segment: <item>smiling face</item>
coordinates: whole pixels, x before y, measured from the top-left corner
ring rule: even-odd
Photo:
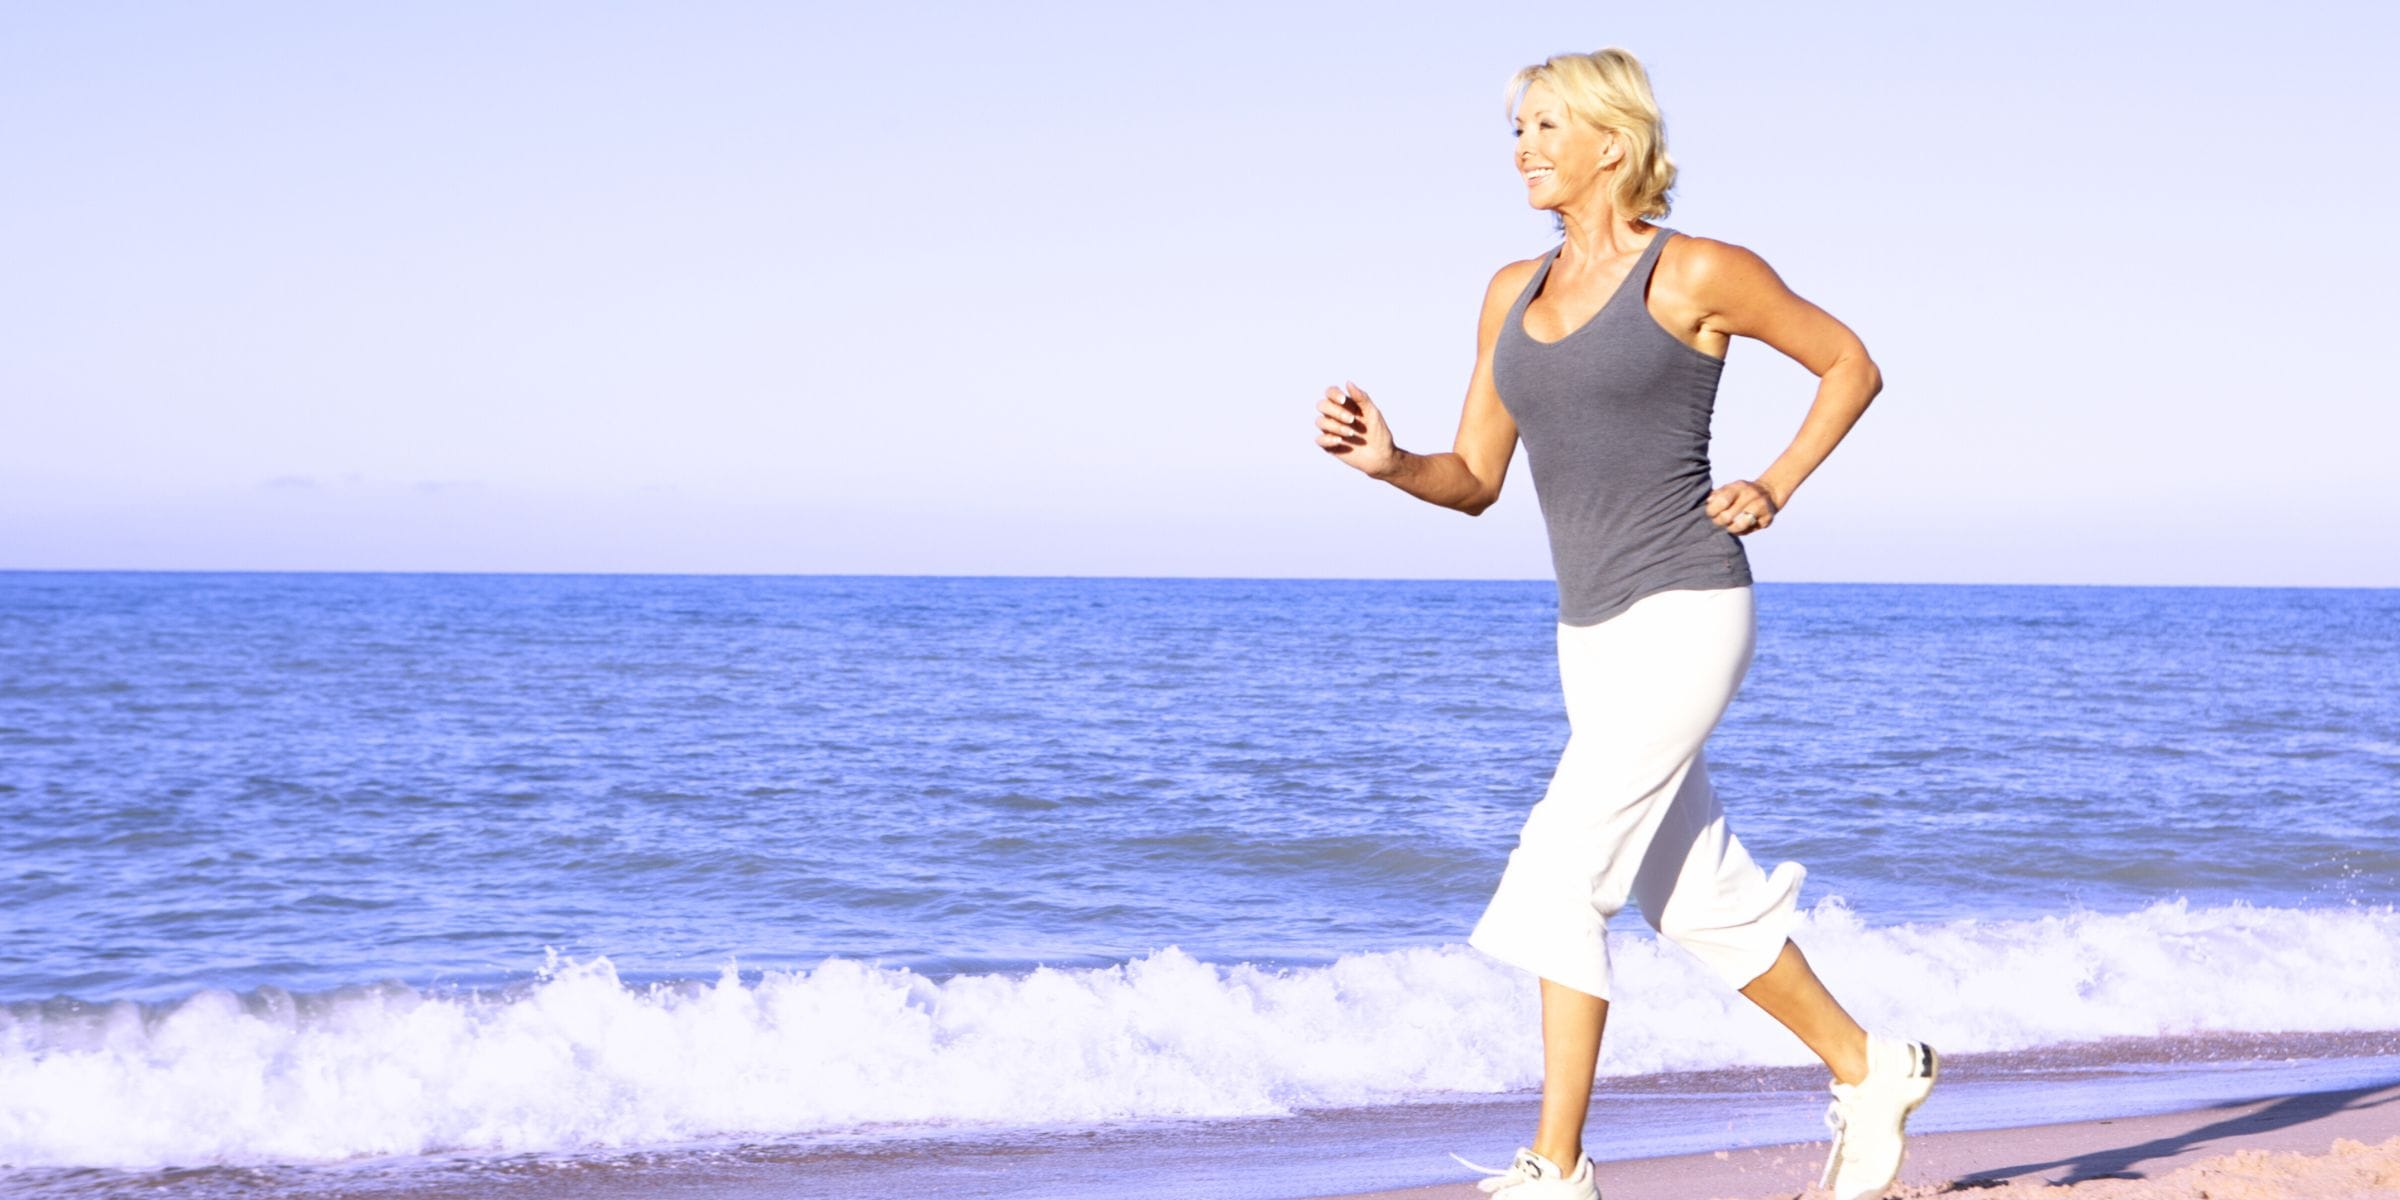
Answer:
[[[1616,138],[1570,116],[1554,92],[1538,80],[1526,87],[1515,115],[1515,163],[1528,188],[1529,205],[1537,209],[1558,210],[1604,192],[1604,172],[1622,157]]]

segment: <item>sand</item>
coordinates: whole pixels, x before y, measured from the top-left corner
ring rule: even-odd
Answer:
[[[2181,1112],[1974,1131],[1912,1134],[1899,1184],[1889,1194],[1898,1200],[1957,1193],[1988,1200],[2040,1197],[2085,1200],[2400,1200],[2400,1083],[2217,1104]],[[1813,1200],[1826,1146],[1823,1141],[1601,1163],[1599,1181],[1605,1200]],[[1483,1200],[1471,1182],[1366,1194],[1381,1200]]]

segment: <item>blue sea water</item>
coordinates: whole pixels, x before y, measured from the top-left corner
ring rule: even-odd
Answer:
[[[705,1139],[1089,1127],[1151,1118],[1237,1118],[1519,1093],[1541,1077],[1531,983],[1462,944],[1565,740],[1548,582],[0,573],[0,1167],[149,1167],[667,1146]],[[1761,583],[1758,657],[1707,753],[1733,827],[1760,861],[1805,863],[1803,949],[1853,1014],[1967,1054],[2204,1035],[2400,1030],[2400,591]],[[1602,1071],[1619,1077],[1810,1063],[1803,1047],[1627,913],[1614,929],[1622,990]]]

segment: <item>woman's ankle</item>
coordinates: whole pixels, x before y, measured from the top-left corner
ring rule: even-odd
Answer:
[[[1846,1046],[1829,1059],[1827,1064],[1837,1083],[1854,1084],[1864,1079],[1868,1069],[1867,1036],[1862,1029],[1853,1044]]]

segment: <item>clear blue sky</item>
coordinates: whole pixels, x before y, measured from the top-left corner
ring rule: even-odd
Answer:
[[[1502,81],[1551,52],[1624,45],[1650,66],[1683,177],[1668,226],[1749,246],[1865,338],[1888,390],[1750,553],[1762,579],[2400,585],[2390,472],[2400,424],[2393,374],[2398,19],[2391,5],[1408,5],[154,4],[0,6],[0,567],[1546,577],[1550,564],[1522,454],[1502,502],[1480,519],[1430,507],[1324,459],[1311,438],[1313,397],[1345,378],[1371,390],[1411,450],[1447,449],[1471,365],[1477,301],[1492,271],[1555,240],[1510,170]],[[1754,476],[1794,435],[1815,380],[1759,342],[1734,344],[1717,412],[1717,479]]]

